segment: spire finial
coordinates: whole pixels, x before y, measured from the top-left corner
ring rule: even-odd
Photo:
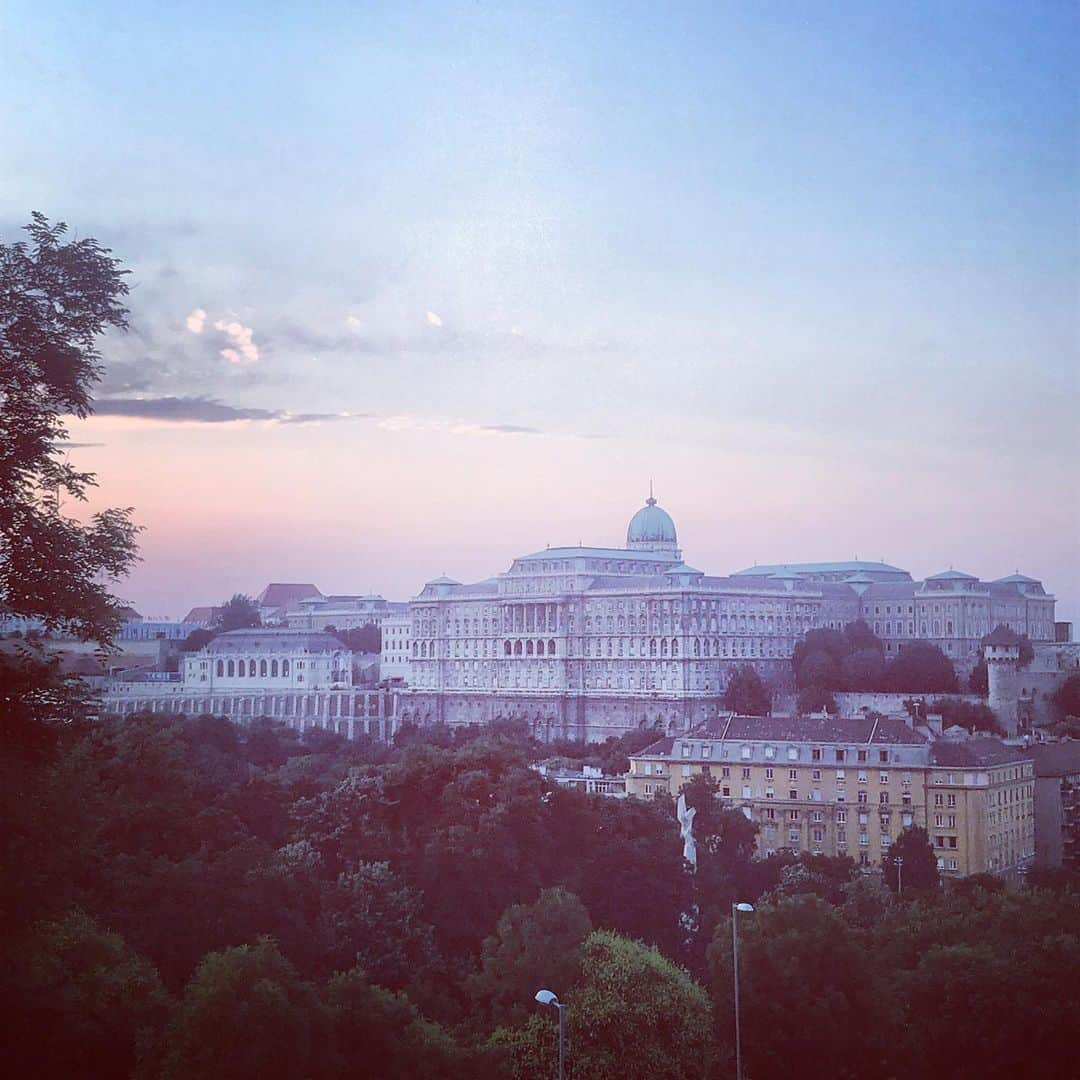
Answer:
[[[651,506],[656,504],[653,489],[653,480],[650,476],[650,486],[649,497],[647,500],[647,505]]]

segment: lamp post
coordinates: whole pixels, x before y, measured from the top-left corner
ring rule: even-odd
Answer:
[[[894,860],[897,869],[898,887],[898,896],[902,898],[902,876],[903,856],[897,856]]]
[[[554,993],[546,989],[540,989],[535,996],[535,1000],[543,1005],[553,1005],[558,1011],[558,1080],[564,1080],[565,1070],[565,1036],[564,1013],[566,1006],[560,1002]]]
[[[750,913],[755,910],[750,903],[738,903],[732,902],[732,909],[734,996],[735,1033],[736,1051],[736,1080],[742,1080],[741,1038],[740,1021],[738,944],[737,943],[737,918],[739,912]]]

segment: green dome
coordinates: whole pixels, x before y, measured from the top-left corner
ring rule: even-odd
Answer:
[[[666,543],[675,545],[677,541],[675,525],[669,514],[657,505],[655,498],[650,497],[643,508],[637,511],[630,521],[627,532],[627,545],[638,543]]]

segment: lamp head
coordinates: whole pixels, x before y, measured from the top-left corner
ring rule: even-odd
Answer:
[[[559,1005],[557,996],[549,990],[545,989],[540,989],[535,996],[535,1000],[543,1005]]]
[[[735,911],[746,913],[754,912],[754,906],[745,902],[734,904]]]

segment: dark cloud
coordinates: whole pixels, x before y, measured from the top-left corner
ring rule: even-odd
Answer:
[[[544,432],[540,429],[532,427],[509,424],[498,424],[494,425],[482,425],[481,430],[494,433],[503,434],[543,434]]]
[[[285,414],[280,411],[254,408],[237,408],[209,398],[189,397],[159,397],[155,398],[108,398],[95,400],[94,413],[103,416],[124,416],[179,421],[193,421],[205,423],[218,423],[242,420],[273,420],[282,418]]]
[[[170,397],[148,398],[103,398],[94,402],[94,413],[101,416],[120,416],[203,423],[224,423],[245,420],[263,420],[289,424],[298,424],[363,419],[371,418],[369,414],[342,413],[306,413],[294,414],[287,411],[234,406],[206,397]]]

